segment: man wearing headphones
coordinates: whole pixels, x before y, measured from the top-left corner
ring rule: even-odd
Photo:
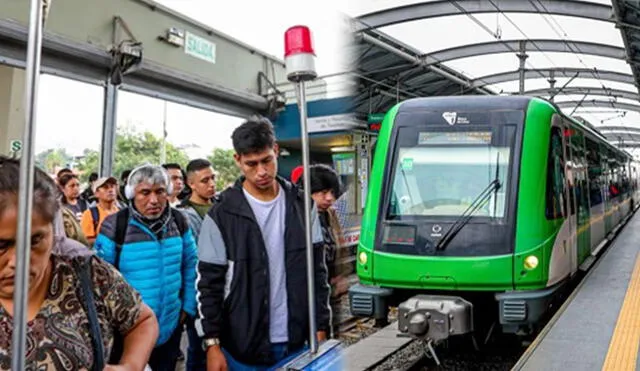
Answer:
[[[158,341],[149,361],[149,365],[154,371],[175,370],[180,348],[180,343],[183,326],[186,320],[193,321],[196,313],[195,284],[196,277],[197,251],[194,236],[185,217],[177,210],[169,206],[168,198],[172,191],[172,185],[166,170],[159,166],[143,165],[130,173],[124,195],[129,201],[129,207],[109,216],[104,220],[95,244],[96,251],[99,256],[119,269],[124,277],[141,295],[144,301],[154,312],[159,321],[160,331]],[[110,359],[117,364],[119,359]]]

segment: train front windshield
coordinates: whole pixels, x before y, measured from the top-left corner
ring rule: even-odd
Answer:
[[[510,171],[517,126],[508,122],[524,118],[521,111],[511,112],[511,116],[506,112],[482,115],[486,119],[479,125],[438,125],[400,126],[397,131],[388,215],[387,220],[405,219],[404,217],[450,218],[454,219],[469,211],[470,205],[474,204],[474,217],[504,218],[507,213],[508,197],[510,186]],[[484,197],[480,197],[490,184],[496,181],[501,185]]]

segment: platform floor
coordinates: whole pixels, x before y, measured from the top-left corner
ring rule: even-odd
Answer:
[[[371,366],[383,360],[400,348],[411,342],[411,339],[406,337],[398,337],[398,325],[396,321],[368,337],[345,349],[342,358],[343,366],[343,370],[347,371],[360,371],[368,369]]]
[[[640,258],[638,254],[640,250],[640,213],[636,213],[622,230],[578,288],[576,293],[566,305],[564,310],[557,315],[559,319],[550,325],[550,330],[542,333],[526,354],[528,357],[520,370],[534,371],[575,370],[585,371],[592,370],[640,370],[638,366],[638,347],[640,343]]]

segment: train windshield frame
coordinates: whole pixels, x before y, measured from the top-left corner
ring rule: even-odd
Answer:
[[[385,203],[384,220],[391,221],[434,219],[453,220],[458,219],[483,189],[497,178],[501,186],[483,202],[481,207],[472,215],[472,221],[480,219],[504,220],[509,216],[510,194],[513,190],[512,170],[515,154],[518,127],[524,123],[525,113],[521,109],[457,113],[453,118],[446,112],[398,115],[387,182],[388,199]]]

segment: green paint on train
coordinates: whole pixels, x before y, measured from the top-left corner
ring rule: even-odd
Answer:
[[[386,307],[398,293],[448,293],[493,303],[496,315],[506,332],[517,332],[525,328],[534,328],[568,281],[595,256],[609,234],[632,210],[638,199],[637,172],[632,157],[609,143],[588,123],[566,116],[554,104],[538,98],[518,96],[490,97],[467,96],[420,98],[399,103],[386,114],[378,137],[357,255],[357,273],[361,283],[350,290],[353,314],[386,317]]]

